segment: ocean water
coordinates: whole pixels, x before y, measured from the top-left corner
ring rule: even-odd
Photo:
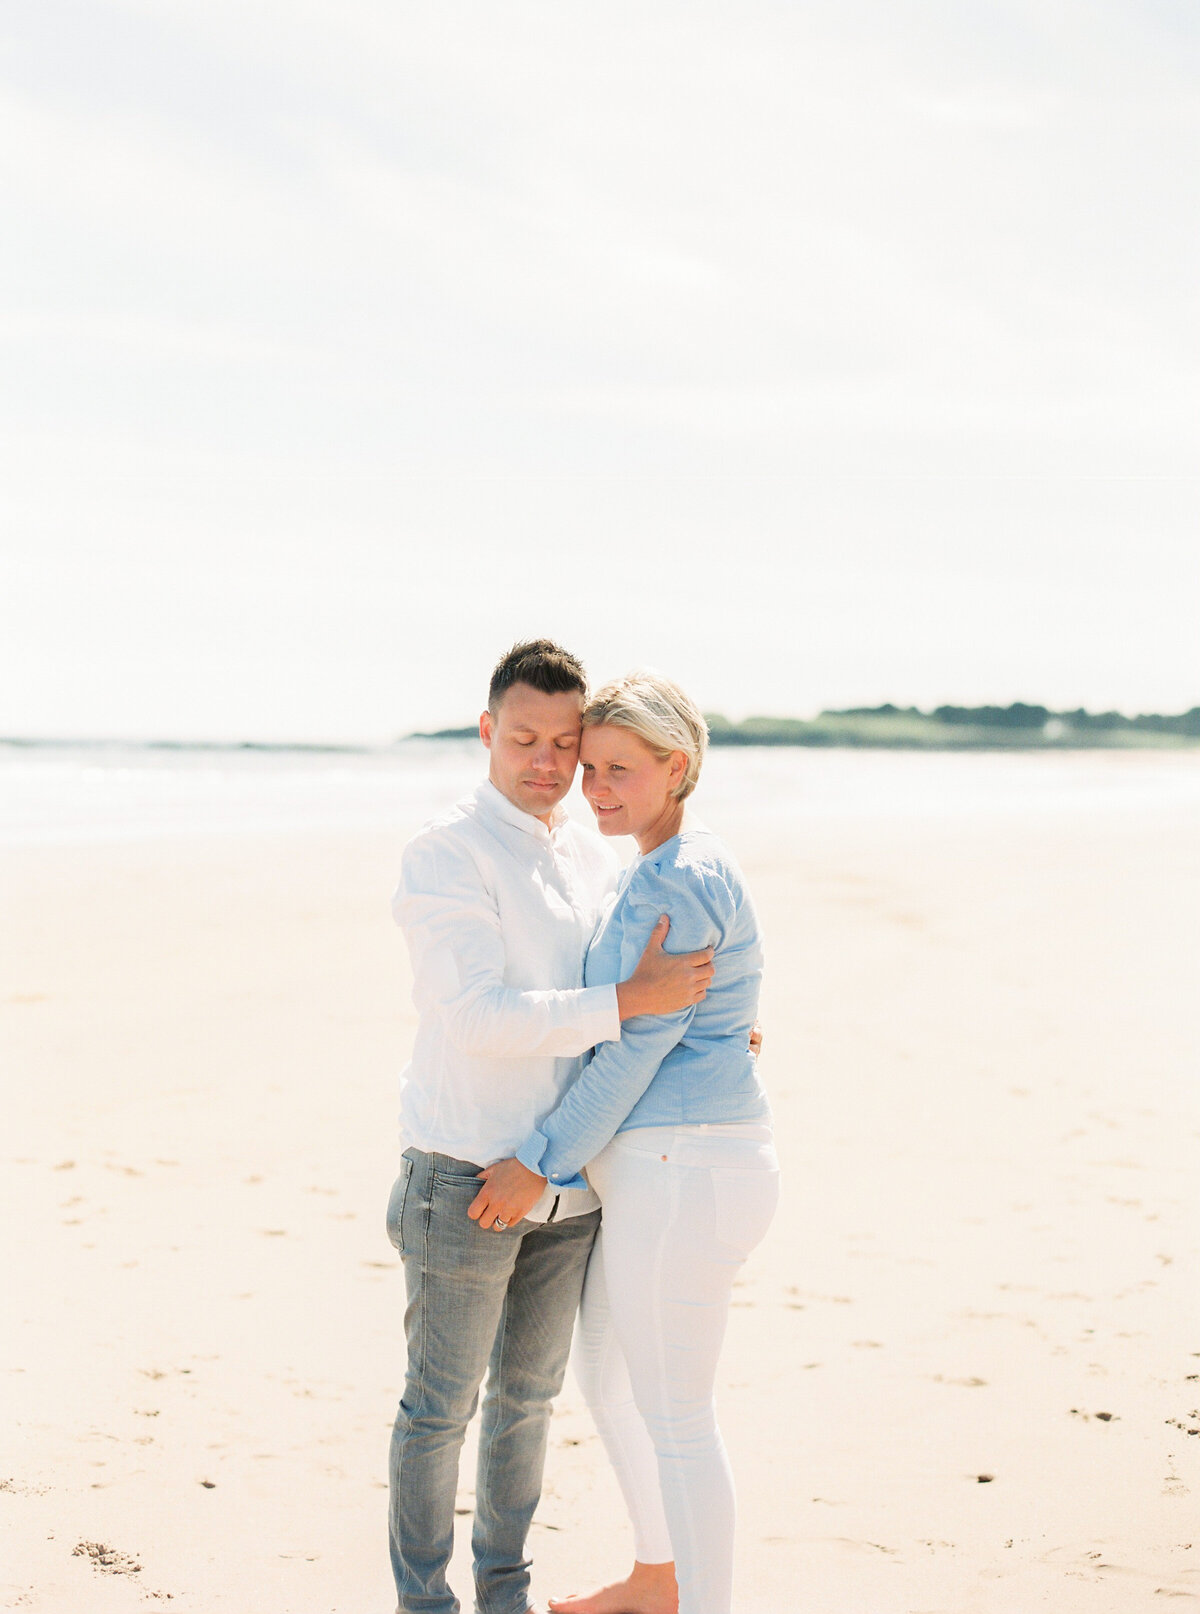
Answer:
[[[484,754],[477,741],[413,741],[378,751],[343,752],[224,750],[122,746],[0,746],[0,845],[50,845],[195,835],[369,829],[409,834],[419,823],[471,790],[484,771]],[[796,820],[874,817],[901,820],[1040,813],[1142,812],[1171,807],[1200,809],[1200,752],[951,753],[720,747],[709,754],[695,802],[700,815],[719,828],[778,828]],[[576,786],[567,802],[570,811],[586,821],[592,817]]]

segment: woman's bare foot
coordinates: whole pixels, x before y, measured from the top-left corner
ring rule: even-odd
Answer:
[[[553,1614],[678,1614],[678,1592],[673,1562],[651,1564],[635,1562],[633,1570],[625,1580],[612,1584],[586,1596],[573,1596],[562,1599],[550,1599],[548,1605]]]

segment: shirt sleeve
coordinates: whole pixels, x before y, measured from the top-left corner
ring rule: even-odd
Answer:
[[[615,986],[566,989],[522,990],[505,985],[506,946],[497,905],[480,869],[467,849],[445,845],[426,835],[409,844],[403,855],[401,877],[392,905],[394,917],[406,936],[414,973],[414,1000],[420,1012],[438,1015],[449,1042],[464,1054],[484,1057],[575,1056],[621,1033]]]
[[[528,1168],[544,1176],[558,1188],[587,1187],[579,1171],[610,1140],[651,1083],[665,1056],[684,1038],[696,1011],[694,1007],[670,1015],[634,1017],[623,1022],[619,1039],[600,1048],[554,1110],[518,1149],[516,1157]],[[659,871],[644,864],[629,888],[619,918],[622,925],[621,968],[623,977],[633,970],[660,915],[667,912],[671,921],[667,951],[690,952],[708,946],[719,948],[730,931],[734,915],[733,896],[720,879],[708,880],[694,871],[672,867]]]

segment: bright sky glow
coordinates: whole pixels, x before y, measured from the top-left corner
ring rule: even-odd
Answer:
[[[375,0],[11,0],[0,55],[0,422],[0,734],[376,739],[474,717],[495,655],[514,638],[548,631],[580,651],[598,678],[647,662],[676,675],[709,710],[788,713],[852,704],[1011,700],[1172,711],[1200,703],[1200,389],[1196,324],[1200,12],[1182,0],[972,6],[911,0],[455,4],[421,8]]]

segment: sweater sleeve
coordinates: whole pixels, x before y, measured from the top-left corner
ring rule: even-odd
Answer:
[[[587,1186],[579,1171],[609,1141],[652,1082],[665,1056],[684,1039],[696,1011],[694,1007],[670,1015],[634,1017],[623,1022],[619,1039],[602,1045],[554,1110],[518,1149],[516,1158],[559,1188]],[[733,897],[720,878],[710,879],[691,868],[670,865],[660,870],[644,863],[631,883],[615,922],[621,923],[621,972],[625,977],[636,964],[661,913],[670,915],[669,951],[690,952],[710,945],[718,950],[728,934],[734,915]]]
[[[615,986],[565,989],[522,990],[504,985],[506,947],[497,904],[477,863],[466,848],[447,844],[433,836],[420,836],[406,847],[392,909],[408,943],[414,974],[413,997],[420,1012],[437,1014],[452,1045],[467,1055],[520,1059],[525,1056],[574,1056],[621,1034]]]

